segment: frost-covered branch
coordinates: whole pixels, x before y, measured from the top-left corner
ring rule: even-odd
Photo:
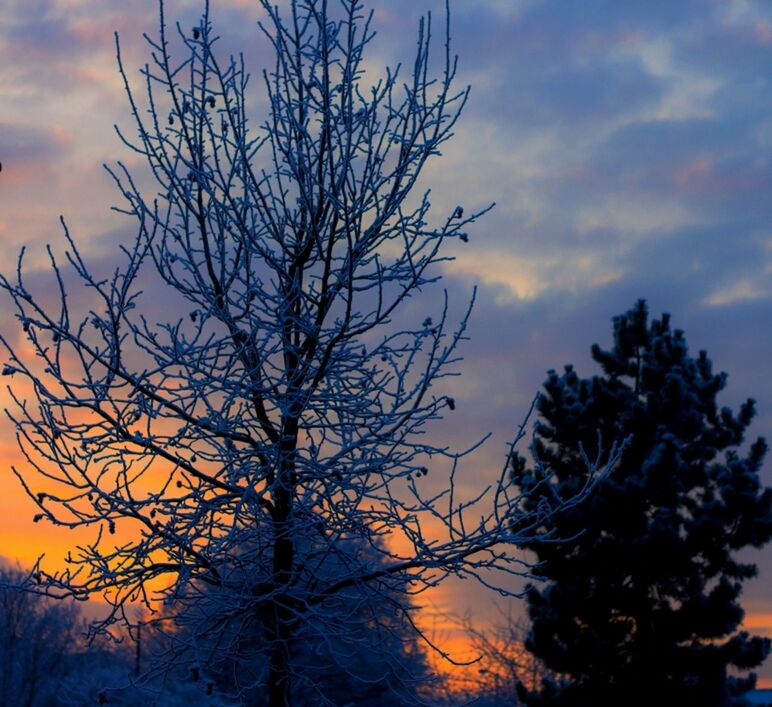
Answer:
[[[428,440],[429,427],[456,408],[443,383],[456,374],[472,306],[453,327],[446,298],[432,315],[412,322],[404,306],[439,280],[447,242],[468,242],[467,229],[490,207],[431,214],[429,192],[416,193],[424,167],[450,138],[470,91],[454,89],[456,70],[447,25],[439,58],[430,54],[434,27],[430,16],[420,23],[415,61],[373,80],[362,58],[373,37],[371,18],[357,1],[296,0],[282,12],[264,0],[263,32],[273,46],[275,63],[261,74],[269,114],[256,128],[248,117],[249,78],[242,57],[220,58],[207,4],[201,22],[191,30],[169,27],[162,4],[159,37],[148,39],[152,61],[142,69],[145,96],[137,95],[117,51],[134,127],[117,132],[134,156],[145,158],[153,180],[132,174],[124,163],[107,168],[124,200],[119,210],[137,229],[111,275],[95,276],[65,225],[66,267],[49,252],[59,305],[28,291],[21,256],[15,278],[0,278],[24,332],[23,344],[2,338],[9,357],[3,373],[19,380],[12,417],[28,466],[14,471],[39,508],[37,519],[63,527],[96,526],[95,540],[68,555],[66,571],[37,574],[46,591],[81,598],[102,594],[113,607],[104,629],[136,601],[157,612],[160,598],[210,637],[237,620],[260,630],[269,665],[264,676],[272,704],[286,704],[293,672],[291,643],[307,624],[340,630],[340,612],[347,599],[364,607],[375,595],[409,614],[410,598],[454,574],[493,583],[491,572],[528,573],[516,545],[543,534],[551,515],[581,500],[590,489],[525,512],[505,473],[471,500],[459,498],[455,480],[463,454]],[[219,609],[206,617],[199,612],[205,592],[216,592]],[[422,480],[444,464],[452,469],[446,484]],[[74,282],[85,288],[86,307],[70,305]],[[589,465],[599,474],[616,456]]]

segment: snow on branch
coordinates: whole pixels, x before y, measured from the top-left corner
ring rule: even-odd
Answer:
[[[114,609],[99,628],[107,629],[135,601],[158,613],[160,597],[178,617],[197,616],[197,631],[215,632],[235,616],[251,617],[261,628],[272,704],[284,704],[293,672],[290,642],[310,622],[339,627],[340,598],[386,598],[407,615],[412,597],[450,575],[473,576],[490,585],[490,570],[527,575],[517,544],[544,534],[550,516],[582,500],[590,490],[525,511],[505,472],[471,499],[459,498],[456,481],[462,454],[431,441],[427,431],[457,407],[442,383],[456,374],[472,304],[453,326],[446,296],[433,317],[411,322],[406,305],[414,297],[424,298],[440,277],[446,243],[468,240],[467,229],[491,207],[431,213],[430,192],[416,192],[424,168],[451,137],[470,90],[454,88],[456,66],[446,25],[440,58],[429,55],[434,26],[429,15],[420,26],[413,64],[388,70],[376,81],[364,73],[364,52],[375,35],[359,1],[296,0],[281,11],[264,0],[263,32],[273,46],[275,62],[261,74],[269,112],[261,124],[249,120],[249,77],[242,57],[220,58],[208,7],[194,29],[170,28],[161,3],[159,36],[148,39],[151,61],[141,70],[146,94],[137,96],[116,47],[134,127],[117,129],[120,139],[150,167],[148,175],[133,175],[124,163],[107,168],[124,202],[116,210],[130,219],[135,229],[111,275],[96,276],[65,225],[65,264],[48,252],[59,304],[26,289],[22,252],[15,278],[0,277],[23,331],[22,344],[1,338],[8,355],[2,374],[13,377],[16,408],[10,412],[27,465],[13,471],[39,508],[37,519],[64,528],[95,526],[94,541],[71,551],[64,572],[36,572],[48,593],[82,598],[102,594]],[[444,462],[451,470],[445,483],[417,481]],[[593,478],[615,463],[616,448],[604,459],[588,461]],[[201,615],[202,596],[217,597],[219,610]]]

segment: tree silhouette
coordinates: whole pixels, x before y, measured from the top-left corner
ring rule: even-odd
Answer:
[[[470,671],[457,681],[460,685],[456,692],[470,703],[478,705],[517,705],[523,685],[534,686],[549,674],[542,663],[534,654],[527,650],[525,644],[530,624],[524,617],[517,617],[514,612],[515,604],[498,608],[499,617],[491,626],[476,626],[471,616],[464,616],[457,623],[465,633],[476,660],[475,670]]]
[[[412,622],[410,597],[449,576],[477,576],[488,568],[519,572],[513,543],[531,538],[556,507],[524,511],[505,474],[471,500],[455,490],[456,463],[462,455],[429,440],[427,427],[458,407],[443,385],[456,368],[469,310],[452,326],[446,299],[416,315],[404,306],[438,280],[447,242],[467,242],[466,228],[485,211],[455,207],[439,219],[430,214],[429,191],[415,192],[424,168],[450,138],[469,91],[452,89],[456,68],[447,30],[437,63],[430,60],[431,17],[420,23],[416,56],[406,76],[392,68],[376,81],[365,72],[364,53],[374,34],[358,1],[294,0],[281,9],[261,0],[266,19],[261,28],[273,48],[274,64],[262,74],[268,115],[255,131],[248,117],[248,76],[242,58],[219,59],[208,6],[196,27],[169,32],[161,1],[160,36],[149,39],[153,61],[142,70],[147,95],[137,96],[117,54],[137,135],[118,132],[134,157],[147,161],[149,174],[132,173],[124,163],[110,169],[137,235],[121,246],[122,257],[106,275],[95,274],[64,223],[67,268],[49,251],[58,300],[29,291],[21,257],[15,278],[0,279],[15,307],[23,344],[3,339],[9,358],[2,372],[25,383],[13,390],[18,407],[11,413],[28,466],[14,471],[39,508],[37,519],[64,528],[94,526],[96,538],[72,551],[65,572],[39,571],[40,586],[53,595],[104,596],[114,609],[98,629],[123,618],[127,604],[138,601],[157,612],[160,598],[180,612],[194,609],[208,588],[214,588],[225,609],[248,625],[259,625],[270,662],[261,686],[271,706],[287,704],[295,670],[290,645],[308,624],[340,632],[339,598],[356,589],[363,596],[385,598]],[[422,480],[443,458],[451,472],[445,484]],[[319,569],[331,563],[340,570],[332,577]]]
[[[717,396],[726,384],[727,374],[714,374],[706,352],[690,357],[682,330],[672,330],[668,314],[649,322],[646,304],[642,299],[628,312],[613,319],[614,345],[607,351],[594,344],[591,354],[604,373],[583,379],[568,365],[562,375],[550,370],[538,407],[541,418],[535,429],[534,456],[555,471],[552,484],[540,487],[541,467],[529,468],[520,458],[512,473],[523,493],[534,493],[532,504],[551,493],[568,496],[585,483],[582,458],[597,448],[598,441],[632,436],[614,472],[601,481],[585,505],[552,518],[557,535],[572,540],[555,544],[527,544],[538,558],[540,571],[549,582],[544,588],[530,587],[527,596],[532,626],[526,646],[552,670],[565,676],[565,681],[545,680],[541,691],[527,695],[528,705],[648,704],[729,705],[754,685],[755,677],[730,677],[728,668],[749,669],[759,664],[769,652],[769,641],[737,630],[744,616],[738,601],[743,582],[756,574],[755,565],[737,558],[737,550],[765,545],[772,533],[771,490],[760,485],[759,472],[767,447],[763,439],[756,440],[744,455],[739,448],[754,414],[754,401],[745,401],[737,414],[717,404]]]
[[[72,654],[77,644],[82,620],[78,609],[72,602],[62,603],[22,590],[19,586],[27,575],[21,569],[9,567],[0,557],[0,692],[3,703],[9,707],[36,707],[54,703],[62,682],[71,671],[77,669]]]

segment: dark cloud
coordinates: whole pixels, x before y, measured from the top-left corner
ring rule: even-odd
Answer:
[[[0,123],[0,152],[3,156],[6,165],[17,163],[27,163],[42,160],[50,160],[61,156],[62,152],[67,149],[68,141],[66,135],[59,134],[54,130],[16,123]]]
[[[689,34],[674,49],[674,56],[679,61],[708,72],[714,76],[727,79],[752,78],[758,89],[769,85],[770,77],[769,70],[772,65],[772,56],[769,51],[772,46],[772,16],[768,5],[755,11],[753,15],[744,21],[734,21],[714,22],[702,26],[702,31]],[[769,98],[760,94],[757,100],[768,102]]]
[[[596,149],[596,165],[606,168],[611,176],[619,177],[629,167],[637,169],[651,165],[673,165],[702,154],[721,154],[737,145],[737,133],[748,127],[747,123],[732,126],[719,119],[695,119],[637,121],[616,130]]]
[[[53,0],[31,0],[23,3],[13,3],[4,14],[1,33],[3,41],[2,56],[14,68],[21,69],[33,62],[68,59],[90,53],[112,43],[111,35],[92,31],[106,13],[93,7],[87,17],[76,11],[68,13]],[[44,75],[37,78],[44,79]]]

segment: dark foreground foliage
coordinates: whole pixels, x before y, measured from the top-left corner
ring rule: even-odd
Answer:
[[[264,705],[269,695],[259,687],[270,662],[260,621],[249,623],[237,612],[227,616],[216,596],[202,596],[195,625],[190,614],[158,623],[152,616],[136,617],[131,632],[111,642],[86,640],[87,626],[80,608],[72,602],[50,599],[29,591],[28,574],[19,569],[0,569],[0,704],[4,707],[28,707],[153,704],[158,707]],[[403,614],[394,608],[387,596],[377,599],[354,590],[347,594],[347,609],[340,608],[341,631],[331,633],[304,631],[291,646],[294,660],[301,667],[291,698],[291,705],[376,705],[415,704],[421,702],[429,677],[424,655],[411,628],[402,623]],[[207,636],[202,630],[214,622],[226,627]],[[170,653],[177,655],[173,665],[169,662]]]
[[[772,533],[771,490],[762,486],[758,475],[768,446],[761,437],[741,452],[744,434],[754,416],[754,401],[747,400],[736,414],[716,402],[728,376],[714,373],[705,351],[692,358],[682,331],[671,328],[669,315],[650,321],[644,300],[613,321],[614,343],[609,351],[593,345],[592,354],[603,374],[582,379],[570,365],[560,374],[550,371],[537,407],[541,418],[536,430],[534,451],[541,462],[555,473],[554,484],[540,486],[541,470],[517,461],[513,474],[522,490],[530,494],[570,496],[585,483],[583,453],[593,456],[600,443],[632,436],[616,469],[596,489],[586,504],[561,514],[554,523],[557,536],[572,541],[528,546],[538,557],[547,586],[529,588],[528,607],[533,624],[526,646],[552,670],[565,676],[565,681],[545,680],[541,690],[523,695],[530,705],[651,705],[657,702],[678,705],[727,705],[743,703],[741,696],[755,685],[755,676],[733,677],[729,669],[747,670],[760,664],[770,650],[770,641],[738,630],[744,615],[738,601],[744,581],[756,575],[756,566],[737,557],[740,549],[765,545]]]

